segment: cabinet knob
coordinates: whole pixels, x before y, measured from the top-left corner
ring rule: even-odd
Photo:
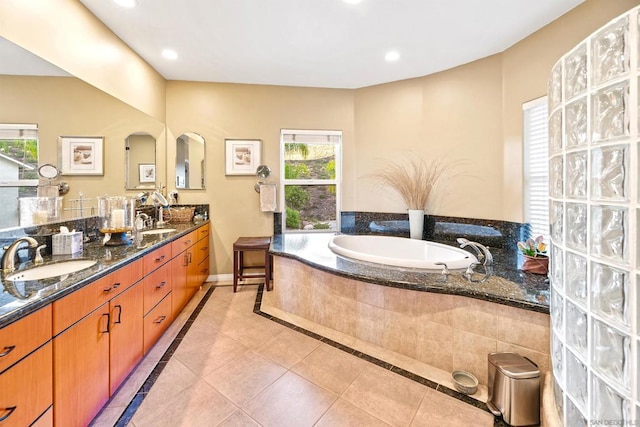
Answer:
[[[158,319],[153,322],[157,324],[163,323],[162,322],[165,320],[167,316],[163,315],[164,316],[160,316]]]
[[[166,285],[166,281],[162,281],[159,285],[156,286],[156,289],[160,289]]]

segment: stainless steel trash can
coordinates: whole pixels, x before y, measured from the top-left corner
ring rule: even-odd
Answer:
[[[491,353],[488,357],[488,396],[487,405],[493,414],[497,416],[501,415],[506,423],[513,426],[523,426],[536,425],[540,423],[540,371],[534,362],[516,353]]]

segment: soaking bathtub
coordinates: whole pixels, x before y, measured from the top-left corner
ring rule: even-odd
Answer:
[[[391,266],[425,269],[438,271],[443,269],[443,262],[450,270],[465,269],[472,263],[478,262],[477,258],[471,253],[459,248],[434,242],[399,237],[363,235],[336,235],[329,241],[329,247],[335,254],[353,259]]]

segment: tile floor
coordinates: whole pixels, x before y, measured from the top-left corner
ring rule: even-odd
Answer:
[[[126,425],[134,427],[191,426],[267,426],[494,426],[494,417],[488,413],[402,376],[254,313],[257,286],[241,286],[235,295],[231,287],[219,282],[184,336],[178,336],[177,346],[170,358],[160,362],[164,367],[150,390],[144,390],[144,399]],[[111,401],[95,421],[93,426],[114,425],[114,414],[122,413],[124,404],[141,397],[132,390],[136,381],[129,381]],[[151,353],[130,378],[145,377],[159,358]],[[175,331],[168,331],[166,340],[172,340],[198,301],[192,301],[182,317],[176,321]]]

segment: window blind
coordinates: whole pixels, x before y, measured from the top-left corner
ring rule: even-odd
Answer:
[[[536,237],[542,234],[547,242],[549,238],[549,208],[548,135],[548,118],[547,97],[542,97],[523,105],[524,133],[523,137],[524,143],[524,183],[525,221],[531,225],[531,237]]]
[[[38,130],[37,125],[33,124],[0,124],[0,140],[4,139],[7,140],[30,139],[37,139],[38,134]]]

